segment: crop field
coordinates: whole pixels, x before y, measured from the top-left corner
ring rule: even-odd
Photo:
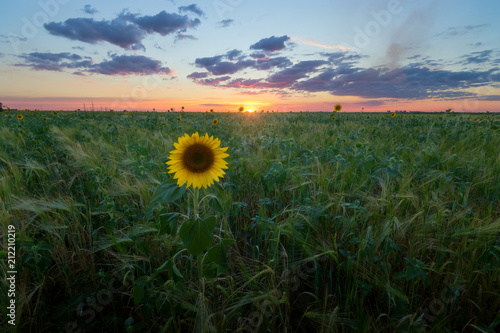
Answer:
[[[1,332],[9,332],[9,282],[3,278],[10,271],[15,271],[16,328],[18,332],[492,332],[500,329],[500,115],[492,114],[326,113],[192,113],[8,111],[0,113],[0,213],[2,282],[0,286]],[[196,133],[220,139],[222,147],[227,147],[225,176],[206,189],[180,188],[165,164],[179,137]],[[15,234],[15,259],[10,258],[7,234]]]

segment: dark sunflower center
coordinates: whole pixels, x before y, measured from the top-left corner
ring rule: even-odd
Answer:
[[[193,144],[186,149],[182,157],[182,160],[185,168],[191,172],[197,173],[201,173],[206,171],[211,168],[214,162],[214,155],[211,149],[205,145],[199,144]]]

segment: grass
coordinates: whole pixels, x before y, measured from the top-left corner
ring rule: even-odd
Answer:
[[[333,122],[329,113],[266,114],[183,113],[181,122],[177,113],[91,112],[24,112],[21,121],[13,111],[0,113],[0,219],[3,236],[11,224],[17,231],[16,327],[12,329],[3,318],[1,331],[38,332],[116,331],[137,332],[422,332],[495,331],[500,325],[500,118],[493,114],[403,114],[391,119],[390,114],[336,114]],[[188,192],[174,200],[158,200],[157,190],[172,181],[164,163],[178,136],[197,131],[218,137],[228,149],[229,168],[224,180],[202,193],[216,196],[201,202],[203,212],[218,216],[214,243],[226,252],[215,267],[207,254],[199,260],[188,254],[176,232],[190,209]],[[1,304],[8,303],[6,282],[0,285]],[[0,252],[2,270],[7,271],[6,251]],[[206,278],[199,279],[201,261]],[[2,305],[2,319],[8,312]]]

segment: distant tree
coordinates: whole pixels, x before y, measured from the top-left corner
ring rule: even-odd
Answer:
[[[240,112],[243,112],[244,111],[244,107],[242,106],[238,108],[239,113]]]
[[[3,110],[3,105],[4,104],[0,103],[0,112],[4,111]]]

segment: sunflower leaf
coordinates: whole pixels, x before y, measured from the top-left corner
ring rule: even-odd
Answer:
[[[168,182],[159,186],[156,190],[150,203],[150,207],[159,203],[164,203],[173,202],[179,199],[186,191],[185,187],[178,187],[175,181]]]
[[[191,254],[196,256],[200,254],[205,250],[212,244],[213,240],[213,233],[215,226],[216,222],[216,218],[214,216],[204,219],[190,219],[184,222],[179,231],[179,235],[187,249]]]

